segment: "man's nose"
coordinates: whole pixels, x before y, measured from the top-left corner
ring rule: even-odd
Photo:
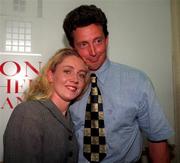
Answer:
[[[96,51],[94,45],[91,45],[90,48],[90,55],[92,56],[96,56]]]

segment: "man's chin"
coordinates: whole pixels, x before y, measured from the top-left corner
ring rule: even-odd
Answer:
[[[100,66],[96,63],[97,64],[95,64],[91,62],[92,63],[86,63],[88,66],[89,70],[95,71],[99,69]]]
[[[88,66],[89,70],[94,71],[98,70],[99,67],[95,66]]]

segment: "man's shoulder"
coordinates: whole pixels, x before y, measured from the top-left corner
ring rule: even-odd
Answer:
[[[117,74],[132,76],[138,76],[143,78],[147,78],[147,74],[143,71],[138,68],[128,65],[119,63],[117,62],[111,61],[110,68],[111,73],[113,72]]]

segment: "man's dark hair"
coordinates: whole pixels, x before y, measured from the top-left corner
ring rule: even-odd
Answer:
[[[65,18],[63,24],[63,28],[65,32],[65,33],[70,45],[73,47],[74,47],[74,42],[72,34],[73,30],[74,30],[79,27],[82,27],[87,26],[91,24],[97,24],[101,26],[102,26],[105,37],[109,36],[108,35],[107,24],[107,20],[106,16],[103,11],[99,8],[98,8],[94,5],[81,5],[68,13]]]

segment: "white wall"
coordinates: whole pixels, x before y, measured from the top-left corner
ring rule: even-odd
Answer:
[[[38,0],[28,1],[26,3],[26,8],[24,12],[12,12],[13,0],[0,0],[0,7],[0,64],[8,60],[8,61],[12,60],[18,62],[24,69],[23,61],[28,61],[34,65],[38,69],[38,62],[44,62],[59,48],[64,47],[64,35],[62,27],[63,20],[68,11],[81,4],[95,4],[102,8],[108,17],[108,24],[110,36],[109,45],[109,52],[108,54],[111,59],[117,62],[130,65],[143,70],[149,75],[153,82],[158,96],[166,114],[171,124],[174,126],[173,88],[172,84],[171,37],[170,1],[171,0],[97,0],[42,0],[42,6],[37,4]],[[6,27],[5,25],[7,20],[30,21],[32,25],[32,53],[43,55],[41,56],[23,56],[19,52],[20,56],[4,55],[4,50]],[[14,105],[16,104],[15,96],[20,96],[21,93],[17,94],[12,92],[8,94],[6,92],[6,88],[1,86],[4,85],[0,82],[0,90],[2,98],[0,100],[0,160],[2,160],[3,152],[3,142],[2,144],[4,130],[9,117],[13,109],[10,109],[9,105],[4,101],[7,96],[11,98]],[[0,73],[0,81],[6,82],[9,77],[5,76]],[[31,72],[28,78],[32,78],[37,74]],[[21,75],[18,81],[22,77],[24,80],[25,76]],[[2,110],[2,105],[6,105]],[[28,86],[25,86],[21,89],[24,89]]]

